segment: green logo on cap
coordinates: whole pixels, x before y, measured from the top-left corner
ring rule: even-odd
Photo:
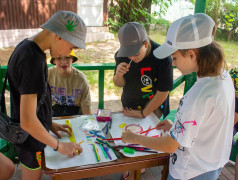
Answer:
[[[65,25],[67,29],[67,30],[71,32],[71,31],[75,31],[75,29],[74,28],[78,25],[74,25],[74,21],[72,19],[71,23],[68,19],[67,23],[69,24],[65,24]]]

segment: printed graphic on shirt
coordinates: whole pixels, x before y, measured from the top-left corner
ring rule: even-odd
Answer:
[[[52,96],[52,100],[54,100],[55,104],[65,105],[72,106],[76,105],[75,102],[74,97],[72,96],[62,96],[55,94],[53,95]]]
[[[144,73],[149,72],[151,72],[151,67],[147,67],[145,68],[141,68],[141,81],[144,86],[144,87],[141,88],[141,90],[144,94],[145,93],[142,97],[144,99],[149,98],[147,99],[152,99],[154,96],[154,94],[152,90],[153,88],[152,80],[149,76]]]
[[[72,106],[75,106],[76,105],[75,100],[75,98],[77,98],[81,95],[82,91],[81,89],[71,89],[70,93],[71,94],[67,95],[67,89],[65,88],[57,88],[53,86],[51,86],[51,89],[52,99],[55,103],[56,104]]]
[[[170,157],[172,164],[174,165],[177,160],[177,154],[175,153],[173,153]]]
[[[197,124],[196,120],[187,121],[183,122],[181,121],[182,113],[180,110],[183,105],[183,102],[185,98],[186,100],[186,96],[184,96],[180,101],[179,107],[176,114],[176,119],[175,126],[172,130],[171,128],[170,135],[176,140],[177,140],[179,133],[183,133],[181,134],[184,135],[184,131],[186,131],[185,124],[194,125],[192,126],[196,125],[197,125]]]
[[[180,119],[176,121],[175,128],[173,128],[170,132],[170,134],[176,141],[179,133],[183,133],[183,131],[187,131],[186,130],[182,123],[181,124],[181,119]]]
[[[169,156],[172,158],[170,158],[173,165],[176,163],[177,159],[177,155],[178,154],[174,153]],[[185,147],[179,146],[178,150],[185,152],[183,151],[185,151]]]

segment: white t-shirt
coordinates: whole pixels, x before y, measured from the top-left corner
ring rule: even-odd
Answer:
[[[178,179],[189,179],[199,175],[223,167],[228,162],[232,143],[232,136],[234,120],[234,89],[231,78],[228,72],[224,71],[221,78],[220,76],[199,78],[194,85],[185,95],[181,100],[173,126],[170,130],[170,134],[180,145],[180,146],[175,153],[171,154],[169,172],[172,177]]]

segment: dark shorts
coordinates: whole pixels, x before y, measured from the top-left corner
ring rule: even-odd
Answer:
[[[18,153],[18,157],[21,164],[22,165],[28,169],[33,170],[37,170],[41,168],[41,153],[43,152],[37,152],[27,151],[20,148],[17,148]]]

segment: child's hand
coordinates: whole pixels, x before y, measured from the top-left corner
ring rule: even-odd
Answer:
[[[173,122],[171,120],[167,119],[166,120],[160,121],[156,127],[157,130],[161,130],[162,128],[162,130],[169,131],[173,124]]]
[[[70,137],[72,135],[71,131],[72,133],[72,128],[69,126],[65,124],[61,125],[62,124],[58,124],[54,122],[52,122],[52,126],[51,131],[59,138],[61,138],[61,134],[60,136],[59,131],[61,131],[65,132],[69,134]]]
[[[139,136],[139,135],[131,131],[132,130],[128,130],[124,132],[123,133],[121,137],[122,139],[123,144],[124,143],[128,143],[137,144],[136,138],[137,139],[136,137]]]
[[[123,115],[133,117],[142,118],[141,111],[130,109],[132,108],[126,108],[128,107],[124,108],[123,109]]]
[[[119,77],[123,77],[123,75],[129,71],[129,69],[130,65],[124,62],[121,63],[117,66],[116,73],[115,75]]]
[[[59,142],[59,145],[58,152],[62,154],[67,155],[70,157],[72,157],[79,154],[83,151],[82,147],[79,144],[67,142]]]

